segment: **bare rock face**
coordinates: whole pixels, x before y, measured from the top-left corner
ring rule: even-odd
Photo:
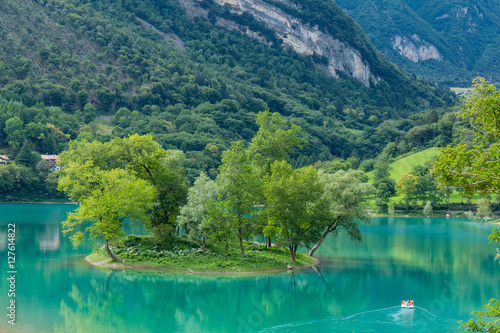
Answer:
[[[392,45],[393,49],[397,51],[401,55],[416,63],[416,62],[421,61],[432,59],[442,61],[443,57],[440,53],[435,46],[425,41],[420,39],[418,35],[415,34],[409,38],[402,36],[396,35],[392,40]]]
[[[371,81],[375,84],[379,82],[380,78],[374,75],[371,71],[368,62],[363,59],[359,51],[328,34],[321,32],[317,26],[313,27],[302,22],[298,19],[286,14],[278,8],[259,0],[215,0],[220,5],[230,5],[233,11],[237,13],[247,12],[253,15],[256,19],[265,23],[269,28],[273,29],[286,46],[290,47],[296,52],[303,55],[311,55],[315,54],[324,57],[328,60],[328,73],[333,76],[338,77],[338,71],[341,71],[358,80],[368,87]],[[286,4],[286,0],[280,1]]]

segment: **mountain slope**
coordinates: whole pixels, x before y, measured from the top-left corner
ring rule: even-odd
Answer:
[[[337,3],[342,7],[363,27],[379,50],[401,66],[426,78],[451,85],[469,86],[473,77],[479,74],[496,82],[500,81],[500,69],[496,60],[499,54],[500,14],[500,6],[498,2],[478,0],[457,1],[453,0],[438,1],[408,0],[372,0],[368,1],[338,0]]]
[[[14,156],[22,145],[22,137],[28,133],[32,149],[45,152],[44,138],[52,130],[56,143],[49,146],[58,151],[65,148],[65,133],[71,138],[83,137],[107,140],[114,135],[125,136],[131,133],[152,133],[164,147],[184,150],[199,169],[210,170],[218,165],[221,151],[228,148],[231,141],[251,139],[255,131],[254,117],[256,112],[268,109],[285,115],[290,122],[300,125],[310,144],[300,153],[313,159],[327,159],[333,156],[349,155],[354,148],[364,155],[373,155],[385,146],[385,138],[378,142],[360,140],[351,130],[371,131],[387,119],[407,116],[429,106],[438,107],[453,104],[453,96],[450,92],[415,79],[380,56],[357,24],[337,6],[321,7],[321,2],[302,2],[299,9],[277,3],[272,5],[297,22],[297,30],[307,27],[328,36],[314,44],[329,39],[343,42],[346,58],[357,53],[361,60],[350,70],[346,61],[343,70],[333,58],[317,52],[300,54],[287,46],[283,36],[269,25],[248,13],[239,13],[208,0],[202,2],[153,0],[64,0],[14,1],[0,0],[0,94],[7,100],[13,99],[24,102],[24,108],[12,103],[0,112],[0,141],[9,146]],[[101,132],[94,119],[103,114],[113,117],[106,125],[114,127]],[[364,81],[356,79],[355,68],[370,68],[373,78]],[[79,120],[72,128],[67,121],[59,121],[66,114]],[[331,71],[331,62],[338,66]]]

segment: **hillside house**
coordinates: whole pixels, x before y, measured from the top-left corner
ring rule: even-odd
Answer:
[[[58,164],[59,160],[59,159],[58,155],[46,155],[42,154],[41,157],[41,158],[49,163],[50,169],[52,171],[61,169],[60,168]]]
[[[9,164],[7,163],[11,160],[5,155],[0,155],[0,165],[4,165]]]

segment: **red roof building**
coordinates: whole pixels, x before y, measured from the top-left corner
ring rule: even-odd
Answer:
[[[58,170],[61,168],[56,164],[59,162],[59,158],[58,155],[45,155],[43,154],[42,153],[41,158],[49,163],[51,171],[52,170]]]
[[[5,165],[11,160],[5,155],[0,155],[0,163],[1,165]]]

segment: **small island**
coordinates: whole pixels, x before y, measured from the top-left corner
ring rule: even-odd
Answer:
[[[130,269],[167,271],[194,274],[224,274],[228,275],[251,274],[278,272],[306,268],[317,264],[318,260],[297,251],[295,261],[291,261],[289,251],[283,248],[268,248],[257,242],[245,242],[246,252],[243,258],[236,249],[229,250],[227,258],[224,252],[224,248],[219,246],[208,246],[204,255],[202,245],[195,241],[191,241],[183,237],[173,237],[166,247],[155,243],[151,236],[128,235],[114,250],[114,254],[123,261],[112,261],[103,247],[95,248],[86,259],[91,265],[115,269],[125,268]]]
[[[223,151],[221,165],[215,180],[203,171],[190,186],[183,168],[187,157],[180,151],[165,150],[149,135],[131,135],[126,138],[117,137],[108,142],[72,141],[68,150],[60,154],[61,166],[57,188],[79,204],[77,209],[69,214],[63,224],[63,234],[71,233],[70,239],[76,247],[86,239],[103,239],[104,246],[95,250],[86,260],[92,264],[112,268],[151,269],[193,273],[231,274],[269,272],[308,267],[317,263],[313,256],[326,238],[344,229],[353,241],[362,241],[359,222],[369,222],[366,203],[376,190],[367,182],[363,172],[359,170],[328,172],[316,169],[311,166],[295,168],[289,163],[289,155],[307,143],[300,135],[300,127],[293,125],[289,126],[280,114],[266,111],[258,114],[255,120],[260,129],[248,145],[241,141],[233,142],[230,149]],[[130,235],[125,238],[122,226],[127,221],[142,224],[145,236]],[[307,248],[308,254],[297,251]],[[262,245],[254,240],[262,240]]]

